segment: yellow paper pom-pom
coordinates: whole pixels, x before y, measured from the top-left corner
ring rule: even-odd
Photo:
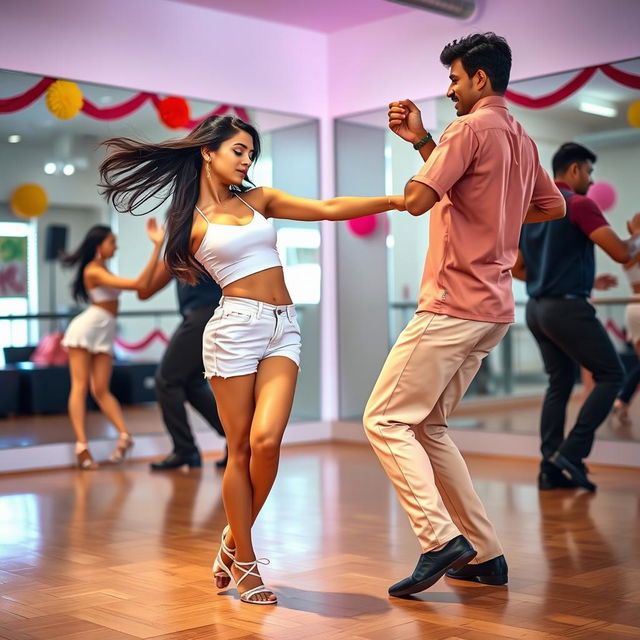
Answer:
[[[29,218],[35,218],[45,213],[48,203],[47,193],[40,185],[31,183],[25,183],[16,188],[12,194],[10,200],[10,206],[12,211],[19,216]]]
[[[82,107],[83,103],[83,96],[81,91],[77,84],[71,81],[57,80],[48,87],[46,95],[46,104],[50,111],[57,117],[61,119],[70,119],[76,116]]]
[[[632,102],[629,107],[627,113],[627,119],[630,126],[635,127],[640,127],[640,100]]]

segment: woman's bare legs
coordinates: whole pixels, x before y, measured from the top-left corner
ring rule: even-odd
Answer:
[[[294,362],[284,357],[272,357],[260,362],[257,374],[224,379],[218,377],[210,379],[228,442],[229,458],[223,481],[223,495],[226,513],[234,536],[228,535],[226,541],[230,548],[236,547],[236,559],[240,562],[249,562],[255,558],[251,537],[251,527],[267,498],[277,473],[281,440],[290,414],[298,369]],[[260,578],[248,575],[239,588],[241,593],[263,583]],[[268,593],[256,594],[254,599],[273,600],[275,596]],[[225,588],[229,582],[227,578],[216,578],[218,588]],[[223,561],[230,566],[230,559],[223,554]],[[235,575],[239,577],[241,572],[234,568]]]
[[[71,388],[68,401],[68,411],[70,420],[75,433],[76,441],[79,446],[83,445],[88,449],[85,425],[86,419],[86,399],[89,387],[91,363],[92,356],[87,350],[80,348],[74,347],[68,349],[69,359],[69,365],[71,381]]]
[[[133,441],[126,427],[119,402],[110,391],[110,384],[113,358],[110,353],[100,353],[94,355],[92,363],[91,380],[91,393],[102,412],[119,431],[120,436],[115,449],[109,458],[110,462],[121,462],[129,449],[133,446]]]
[[[111,378],[113,356],[108,353],[99,353],[93,355],[91,371],[91,391],[92,395],[102,412],[117,429],[122,436],[128,433],[123,417],[121,407],[117,399],[111,394],[109,386]]]

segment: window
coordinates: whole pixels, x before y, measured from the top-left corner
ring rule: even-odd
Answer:
[[[0,316],[24,315],[37,312],[37,280],[36,221],[30,222],[0,222]],[[11,346],[24,346],[37,339],[37,327],[30,328],[28,320],[11,320],[3,318],[0,322],[0,347]]]

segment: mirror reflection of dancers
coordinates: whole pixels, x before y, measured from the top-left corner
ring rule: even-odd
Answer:
[[[624,265],[624,272],[627,277],[635,298],[638,297],[638,301],[629,303],[625,310],[625,324],[628,342],[632,344],[638,358],[640,359],[640,296],[640,259],[640,253]],[[632,424],[629,414],[629,406],[640,382],[640,361],[626,374],[623,387],[615,401],[613,407],[614,413],[623,426],[628,427]],[[627,227],[631,235],[640,228],[640,213],[636,213],[627,223]]]
[[[133,446],[133,440],[127,429],[119,403],[109,390],[113,359],[112,350],[115,337],[119,295],[122,290],[137,290],[149,285],[164,237],[163,228],[157,226],[155,219],[150,219],[147,224],[147,234],[154,244],[152,255],[140,275],[134,279],[118,276],[107,270],[106,261],[112,257],[117,249],[116,238],[109,226],[96,225],[91,228],[76,251],[63,257],[62,261],[65,266],[78,266],[72,285],[73,296],[76,301],[89,302],[89,307],[73,319],[66,330],[62,343],[68,349],[71,386],[68,404],[69,417],[76,436],[75,452],[79,469],[92,470],[98,467],[89,450],[86,434],[86,397],[89,390],[102,412],[113,424],[119,432],[119,438],[115,449],[108,460],[113,463],[121,462]]]
[[[185,406],[187,401],[219,435],[224,436],[214,397],[209,386],[203,377],[202,338],[206,324],[213,314],[221,296],[221,288],[206,274],[199,274],[198,282],[192,287],[177,280],[177,298],[182,321],[172,335],[156,371],[155,380],[156,397],[162,413],[163,421],[173,443],[173,451],[163,459],[150,463],[150,468],[155,471],[178,469],[186,465],[190,468],[200,468],[202,464],[201,454],[189,422]],[[156,266],[149,289],[137,292],[140,300],[147,299],[166,286],[173,279],[164,260],[160,260]],[[214,463],[217,468],[225,468],[227,460],[226,454]]]
[[[291,411],[300,358],[300,332],[276,247],[276,232],[268,218],[308,221],[345,220],[405,207],[403,196],[359,198],[343,197],[322,201],[295,197],[273,188],[248,188],[247,173],[260,154],[260,136],[252,126],[230,115],[207,118],[186,137],[158,144],[146,144],[119,137],[105,141],[111,152],[100,167],[104,194],[119,211],[134,211],[155,194],[173,195],[167,216],[168,236],[165,260],[173,275],[190,284],[203,269],[221,285],[224,297],[204,330],[203,343],[204,370],[213,390],[228,443],[228,462],[223,481],[223,498],[229,525],[223,531],[220,550],[213,566],[217,588],[225,588],[234,580],[243,602],[266,605],[278,602],[275,593],[263,585],[258,568],[269,561],[256,558],[250,528],[267,498],[277,474],[281,440]]]

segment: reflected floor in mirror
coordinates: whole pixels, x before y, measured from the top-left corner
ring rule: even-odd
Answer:
[[[256,552],[272,561],[262,574],[280,597],[275,608],[241,604],[235,589],[220,593],[211,582],[211,565],[225,520],[221,495],[221,475],[209,464],[198,470],[152,474],[142,461],[91,472],[64,470],[4,476],[0,481],[0,582],[0,638],[19,640],[46,639],[119,640],[139,638],[170,640],[217,639],[444,640],[545,639],[626,640],[640,636],[640,530],[637,525],[640,494],[640,470],[594,467],[597,494],[568,490],[539,493],[535,485],[537,465],[529,461],[467,456],[477,489],[502,540],[510,567],[509,587],[495,587],[441,580],[429,590],[405,601],[387,597],[387,586],[411,573],[420,550],[382,469],[367,444],[294,445],[283,450],[280,473],[272,493],[254,528]]]
[[[538,436],[541,401],[540,395],[517,398],[485,398],[464,403],[457,409],[450,421],[450,427],[454,429],[532,435]],[[75,441],[67,415],[8,417],[0,420],[0,449]],[[136,436],[164,434],[165,430],[159,408],[156,404],[128,406],[124,410],[124,416],[131,433]],[[607,440],[629,440],[640,441],[640,402],[632,403],[629,410],[629,423],[623,423],[612,412],[597,431],[597,438]],[[87,416],[87,432],[90,441],[117,438],[117,431],[99,411],[88,411]],[[569,404],[567,416],[567,425],[571,425],[579,410],[583,398],[578,392]],[[193,429],[197,432],[211,433],[211,428],[194,412],[190,412],[190,418]],[[358,423],[354,429],[361,430]]]
[[[480,401],[461,404],[450,419],[449,426],[455,429],[538,436],[542,403],[542,396],[531,396],[516,398],[486,398]],[[596,431],[596,440],[623,441],[640,441],[640,401],[632,400],[628,412],[628,420],[622,420],[613,410]],[[572,428],[585,397],[584,392],[578,391],[573,396],[567,407],[566,429]]]

